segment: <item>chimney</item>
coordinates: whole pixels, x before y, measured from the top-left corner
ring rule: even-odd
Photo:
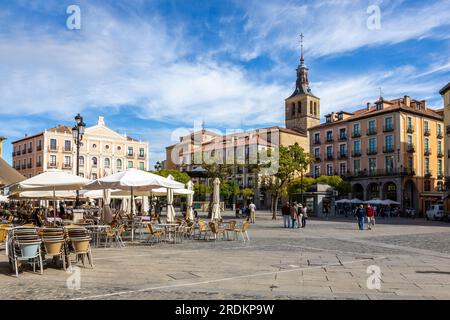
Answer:
[[[411,105],[411,100],[409,96],[405,95],[404,98],[404,103],[406,107],[410,107]]]
[[[370,102],[367,102],[366,106],[367,104],[367,110],[370,110],[371,105]]]

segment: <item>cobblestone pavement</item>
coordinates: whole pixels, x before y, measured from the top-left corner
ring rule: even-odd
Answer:
[[[44,271],[43,277],[27,270],[16,278],[10,274],[4,250],[0,251],[0,299],[450,299],[450,224],[446,223],[398,218],[379,220],[373,230],[359,231],[354,220],[331,218],[327,220],[309,219],[305,229],[283,229],[281,216],[273,222],[269,213],[258,213],[257,223],[249,229],[251,242],[187,240],[180,244],[157,244],[152,246],[139,243],[132,244],[128,243],[126,248],[93,248],[95,269],[80,267],[81,275],[80,290],[68,289],[66,281],[71,275],[50,265]],[[381,287],[377,289],[367,289],[367,266],[377,265],[381,271]]]

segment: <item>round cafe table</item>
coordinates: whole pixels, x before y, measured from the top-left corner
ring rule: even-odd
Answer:
[[[175,233],[174,230],[178,225],[177,223],[159,223],[154,226],[164,228],[166,232],[167,235],[168,233],[168,240],[171,241],[176,239],[174,238],[172,238],[172,233]]]

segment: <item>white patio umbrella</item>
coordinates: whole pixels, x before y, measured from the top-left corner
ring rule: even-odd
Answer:
[[[212,210],[211,221],[219,220],[221,218],[220,207],[220,180],[216,177],[213,182],[213,206]]]
[[[9,201],[8,197],[3,195],[0,195],[0,203],[8,203]]]
[[[12,195],[25,191],[53,191],[54,217],[56,217],[56,191],[73,190],[78,190],[90,182],[90,180],[65,172],[61,170],[50,170],[33,177],[15,184],[11,186],[10,191]]]
[[[369,200],[362,202],[365,204],[380,205],[384,204],[383,201],[384,200],[376,199],[371,199],[373,200]]]
[[[187,184],[187,189],[192,192],[191,194],[187,195],[187,204],[186,202],[187,207],[186,212],[186,216],[187,220],[192,221],[194,220],[193,203],[193,192],[194,194],[193,187],[193,182],[190,180]]]
[[[334,203],[339,204],[347,204],[351,203],[351,200],[347,199],[342,199],[338,200]]]
[[[176,195],[190,195],[194,193],[194,192],[195,191],[186,189],[182,188],[184,189],[173,189],[173,194]],[[167,195],[167,188],[159,188],[151,190],[152,195],[157,196],[162,196]]]
[[[169,223],[173,223],[175,220],[175,210],[173,206],[173,189],[169,189],[171,188],[167,189],[167,220]]]
[[[396,201],[394,201],[390,199],[385,199],[387,200],[382,200],[382,204],[387,205],[400,205],[400,203]]]
[[[126,190],[130,192],[130,199],[134,200],[134,192],[139,191],[149,191],[156,188],[163,187],[176,189],[179,188],[184,188],[184,185],[180,183],[161,176],[140,170],[134,169],[130,169],[108,176],[99,179],[85,186],[85,190],[112,189]],[[132,241],[134,241],[134,219],[132,219]],[[131,212],[134,213],[134,201],[131,201]]]
[[[102,221],[107,224],[111,223],[113,219],[110,205],[111,199],[111,193],[110,189],[104,189],[103,192],[103,202],[101,218]]]
[[[357,198],[353,198],[355,199],[351,199],[350,202],[350,203],[355,204],[362,204],[363,202],[363,201]]]
[[[149,209],[149,200],[148,196],[143,196],[142,199],[142,210],[144,213],[148,213]]]

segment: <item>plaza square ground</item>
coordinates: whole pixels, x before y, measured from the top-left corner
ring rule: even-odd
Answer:
[[[81,267],[81,289],[68,289],[66,281],[71,275],[50,265],[44,271],[44,275],[33,274],[28,269],[17,278],[10,274],[4,250],[0,251],[0,299],[240,299],[450,299],[450,223],[401,218],[379,219],[374,230],[359,231],[354,220],[349,218],[309,219],[305,229],[284,229],[281,215],[275,222],[268,212],[258,212],[256,224],[251,225],[249,232],[251,240],[245,243],[241,241],[215,241],[187,240],[179,244],[127,244],[126,248],[93,248],[95,268]],[[367,266],[377,265],[381,271],[381,289],[367,289]],[[226,212],[225,219],[233,219],[232,212]]]

